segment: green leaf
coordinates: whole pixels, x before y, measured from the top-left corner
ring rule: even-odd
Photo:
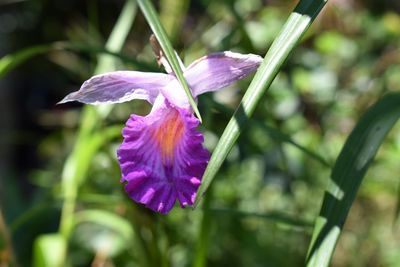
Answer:
[[[139,5],[143,13],[162,49],[165,54],[165,56],[169,63],[174,73],[181,84],[183,88],[187,95],[190,104],[194,112],[200,121],[202,120],[198,109],[182,71],[179,61],[175,52],[164,29],[150,0],[138,0]]]
[[[65,261],[64,263],[66,248],[67,244],[63,236],[59,234],[49,234],[43,235],[38,237],[35,241],[34,246],[34,262],[33,267],[60,267],[65,266]]]
[[[87,175],[87,171],[90,165],[92,155],[94,155],[104,141],[114,137],[117,132],[119,136],[120,131],[112,128],[108,131],[95,131],[100,124],[101,119],[108,115],[112,107],[108,105],[96,107],[90,106],[84,106],[80,129],[73,150],[67,159],[62,174],[62,188],[65,199],[63,205],[59,231],[68,239],[73,226],[73,221],[76,199],[79,186],[85,179]],[[122,10],[119,18],[106,45],[109,48],[116,52],[121,49],[123,44],[132,25],[135,15],[135,0],[127,0]],[[103,71],[113,71],[113,65],[105,65],[99,67]],[[95,70],[100,72],[100,69]]]
[[[109,211],[97,209],[85,210],[75,214],[75,221],[73,239],[83,247],[95,253],[102,251],[102,253],[108,256],[113,257],[119,254],[124,250],[131,247],[134,240],[134,231],[129,221],[122,217]]]
[[[290,53],[294,48],[325,4],[327,0],[302,0],[289,17],[280,33],[271,46],[255,76],[245,94],[240,104],[224,131],[214,151],[203,177],[202,183],[199,189],[195,205],[196,206],[216,175],[222,164],[241,132],[244,128],[246,123],[254,112],[256,106],[274,79],[283,63],[288,57]]]
[[[112,31],[107,42],[105,47],[108,51],[112,52],[116,52],[121,51],[127,37],[131,28],[133,21],[136,15],[137,7],[136,1],[132,0],[126,1],[126,3]],[[94,73],[97,74],[115,70],[117,66],[116,58],[112,56],[108,55],[100,55],[98,58],[98,62]]]
[[[76,145],[72,153],[65,163],[62,175],[62,185],[65,200],[63,206],[60,230],[68,236],[72,226],[73,213],[78,189],[87,176],[91,160],[100,147],[113,138],[120,136],[121,130],[121,126],[110,127],[93,134],[91,131],[96,121],[95,111],[93,107],[89,107],[85,113],[84,118],[85,120],[82,124]]]
[[[211,232],[214,220],[210,211],[209,207],[210,201],[211,203],[212,194],[208,194],[205,198],[203,207],[202,212],[201,222],[198,230],[194,257],[193,262],[193,267],[202,267],[207,266],[207,258],[208,252],[210,248],[211,236]]]
[[[348,138],[332,170],[331,179],[325,194],[321,210],[315,224],[307,260],[307,267],[321,267],[328,266],[349,211],[361,183],[369,166],[376,154],[386,135],[400,117],[400,93],[392,93],[385,96],[374,105],[364,114],[355,127]]]
[[[26,61],[34,56],[45,53],[54,48],[53,47],[52,45],[39,45],[37,46],[33,46],[11,54],[9,54],[5,56],[0,59],[0,78],[4,77],[7,73],[13,69]]]
[[[86,210],[75,213],[75,224],[77,224],[85,222],[89,222],[98,224],[111,229],[118,233],[127,239],[132,239],[134,233],[131,224],[126,219],[108,211],[104,210]]]
[[[53,51],[64,50],[69,50],[79,52],[84,52],[92,54],[100,54],[99,59],[99,64],[102,66],[97,68],[96,72],[104,72],[114,70],[109,68],[115,66],[115,62],[114,61],[118,59],[127,64],[130,64],[138,68],[150,71],[154,71],[156,67],[139,61],[120,53],[114,48],[116,46],[106,45],[106,48],[102,47],[97,47],[85,44],[64,41],[54,42],[55,43],[34,46],[22,49],[22,50],[6,55],[0,59],[0,78],[4,77],[9,72],[33,57]],[[108,64],[112,60],[114,63]],[[115,42],[111,42],[111,44],[115,44]]]

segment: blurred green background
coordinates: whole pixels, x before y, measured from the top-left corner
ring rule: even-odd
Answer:
[[[115,151],[121,141],[120,131],[131,113],[146,115],[151,108],[145,101],[134,101],[96,112],[79,104],[55,105],[67,94],[75,90],[96,71],[117,69],[121,70],[162,71],[157,65],[148,40],[151,33],[146,21],[133,1],[123,23],[129,31],[121,52],[104,46],[124,6],[125,1],[89,0],[85,1],[3,0],[0,4],[0,96],[0,200],[1,214],[0,263],[16,262],[18,266],[49,266],[49,255],[62,256],[66,266],[303,266],[314,220],[318,214],[331,168],[348,135],[361,115],[386,92],[400,91],[400,1],[354,1],[331,0],[286,63],[255,112],[254,119],[248,125],[198,208],[194,210],[176,207],[166,216],[156,214],[131,201],[123,191]],[[226,50],[264,55],[295,5],[295,1],[230,0],[212,1],[161,0],[155,3],[175,48],[186,64],[207,53]],[[389,134],[367,174],[352,208],[334,256],[332,266],[400,266],[399,188],[400,168],[400,128],[398,124]],[[251,77],[219,92],[200,96],[199,103],[207,149],[212,150],[249,83]],[[67,206],[63,193],[69,182],[66,178],[71,170],[71,157],[76,165],[77,180],[74,184],[75,213],[67,215],[72,222],[67,244],[59,240],[61,212]],[[3,57],[24,48],[28,55]],[[96,129],[85,137],[85,127]],[[66,245],[67,255],[58,254]],[[32,53],[37,55],[25,61]]]

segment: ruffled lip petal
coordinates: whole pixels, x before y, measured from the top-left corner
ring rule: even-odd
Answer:
[[[126,185],[125,189],[128,194],[130,198],[139,203],[143,204],[147,207],[157,212],[164,214],[168,213],[173,207],[176,201],[176,194],[173,190],[173,188],[160,183],[154,183],[151,181],[152,175],[147,176],[137,177],[130,179]]]
[[[177,184],[178,190],[177,196],[181,206],[183,208],[187,206],[192,206],[196,198],[197,192],[198,189],[201,183],[200,179],[199,179],[195,177],[187,176],[182,176],[184,177],[180,177],[179,181]]]
[[[162,88],[166,86],[170,81],[175,79],[173,76],[161,73],[152,73],[132,71],[117,71],[94,76],[85,82],[84,82],[79,91],[74,92],[68,95],[62,100],[58,104],[74,101],[78,101],[83,103],[96,105],[101,104],[121,103],[135,99],[147,100],[148,102],[153,103]]]
[[[195,61],[188,67],[184,73],[186,79],[192,91],[194,97],[206,92],[215,91],[223,88],[238,80],[242,79],[256,70],[262,62],[262,57],[252,54],[241,54],[228,51],[215,53],[203,57]]]
[[[182,207],[193,205],[194,199],[210,155],[202,145],[203,136],[195,129],[199,122],[189,110],[174,108],[166,100],[164,105],[157,106],[158,108],[145,117],[133,115],[128,121],[123,131],[124,140],[117,152],[122,174],[121,182],[126,182],[125,190],[133,200],[153,210],[164,214],[170,211],[178,198]]]

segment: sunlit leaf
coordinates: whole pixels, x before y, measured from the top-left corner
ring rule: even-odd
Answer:
[[[316,221],[307,259],[307,266],[312,267],[321,267],[328,266],[349,211],[361,183],[369,167],[384,139],[389,131],[399,119],[400,115],[400,93],[391,93],[382,98],[363,115],[349,136],[333,168],[330,183],[326,191],[320,213]]]

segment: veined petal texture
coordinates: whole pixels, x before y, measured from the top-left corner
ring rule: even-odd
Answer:
[[[153,103],[162,88],[168,84],[172,79],[176,79],[173,76],[161,73],[155,73],[132,71],[117,71],[94,76],[85,82],[84,82],[79,91],[74,92],[68,95],[61,101],[58,103],[63,103],[71,101],[77,101],[88,104],[93,104],[120,103],[136,99],[142,99]]]
[[[231,84],[236,81],[244,78],[256,70],[262,62],[262,57],[252,54],[241,54],[228,51],[215,53],[203,57],[195,61],[185,70],[184,75],[195,97],[203,93],[221,89]]]
[[[178,198],[182,207],[193,205],[201,179],[210,156],[208,151],[202,145],[204,139],[202,134],[196,130],[199,122],[189,110],[173,107],[165,99],[165,105],[159,107],[148,115],[144,117],[132,114],[123,131],[124,140],[117,152],[122,172],[122,181],[126,183],[125,189],[133,200],[153,210],[164,214],[170,211]]]

